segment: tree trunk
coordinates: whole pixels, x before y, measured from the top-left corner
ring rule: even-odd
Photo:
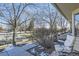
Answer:
[[[15,34],[15,28],[13,31],[13,46],[17,45],[16,44],[15,39],[16,32]]]
[[[55,49],[54,45],[54,41],[55,39],[53,35],[55,35],[52,31],[53,31],[52,28],[52,26],[50,29],[51,33],[50,31],[50,38],[52,42],[52,51],[56,50]]]

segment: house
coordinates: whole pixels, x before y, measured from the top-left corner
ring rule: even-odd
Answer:
[[[76,18],[75,19],[76,15],[79,15],[79,3],[56,3],[54,4],[53,4],[64,17],[70,22],[71,28],[72,31],[70,37],[71,35],[73,39],[69,39],[72,40],[73,40],[73,41],[72,45],[75,50],[79,51],[79,36],[75,35],[77,33],[75,29],[76,28],[75,24]],[[78,18],[78,20],[79,20],[79,19]],[[78,33],[78,35],[79,35],[79,34]]]

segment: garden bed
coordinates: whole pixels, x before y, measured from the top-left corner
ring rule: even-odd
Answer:
[[[35,56],[46,56],[51,55],[41,46],[36,46],[27,50],[28,52]]]

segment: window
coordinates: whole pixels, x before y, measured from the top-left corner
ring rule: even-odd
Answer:
[[[79,14],[76,14],[75,17],[75,35],[78,36],[79,36]]]

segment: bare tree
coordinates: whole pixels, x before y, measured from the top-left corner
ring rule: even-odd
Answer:
[[[40,26],[41,24],[41,27],[39,28],[37,28],[34,30],[35,40],[46,49],[49,50],[50,53],[51,51],[55,50],[54,45],[54,40],[58,39],[57,38],[57,22],[56,21],[58,17],[58,13],[56,12],[52,12],[51,14],[50,6],[48,3],[48,10],[47,11],[43,10],[44,11],[38,11],[37,16],[38,14],[37,18],[38,17],[36,20],[37,25]],[[49,28],[44,27],[46,26],[47,23],[49,26]]]
[[[66,27],[65,27],[67,24],[65,20],[61,15],[59,19],[59,24],[61,28],[61,29],[58,31],[62,33],[66,32]],[[65,23],[66,23],[66,24],[65,25]]]
[[[15,38],[16,34],[16,30],[17,30],[20,25],[21,27],[21,23],[22,24],[26,21],[28,20],[26,16],[24,16],[25,14],[24,13],[25,9],[28,5],[32,5],[30,4],[4,4],[3,7],[5,7],[1,10],[3,15],[4,16],[0,17],[4,22],[0,22],[1,23],[7,25],[11,27],[13,32],[13,45],[16,45]],[[6,6],[7,5],[9,6]],[[18,5],[18,6],[17,7],[17,5]],[[25,18],[24,19],[24,17],[25,17]]]
[[[57,11],[51,12],[50,4],[48,4],[48,11],[49,12],[47,16],[48,17],[48,20],[47,20],[43,18],[43,21],[46,21],[49,24],[49,26],[50,27],[49,30],[50,30],[50,37],[51,37],[51,39],[56,40],[57,39],[57,19],[59,18],[58,13]],[[52,36],[52,35],[54,35]],[[55,36],[53,37],[53,36]]]
[[[34,27],[34,19],[32,18],[29,24],[28,29],[30,31],[32,31]]]

